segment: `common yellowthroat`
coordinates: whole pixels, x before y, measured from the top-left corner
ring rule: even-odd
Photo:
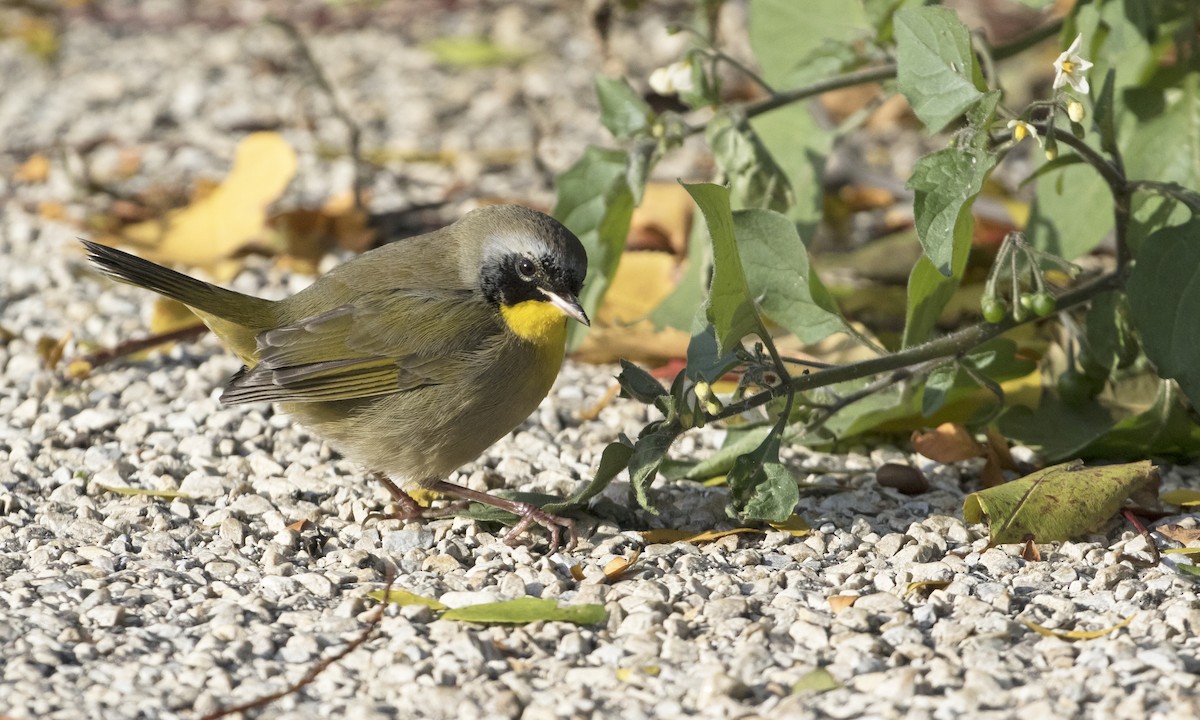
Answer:
[[[528,417],[549,391],[563,362],[567,321],[590,322],[577,299],[587,271],[587,255],[579,240],[554,218],[518,205],[498,205],[475,210],[448,227],[368,251],[315,280],[308,288],[284,300],[270,301],[215,286],[109,247],[84,240],[91,261],[106,275],[156,292],[187,305],[244,364],[220,395],[225,404],[273,401],[348,457],[377,474],[401,507],[400,517],[417,517],[423,510],[401,487],[422,486],[461,499],[485,503],[517,514],[520,519],[504,540],[511,543],[535,522],[549,530],[551,553],[558,549],[560,529],[566,529],[570,548],[578,537],[572,520],[548,514],[535,506],[494,496],[447,482],[449,473],[473,459]]]

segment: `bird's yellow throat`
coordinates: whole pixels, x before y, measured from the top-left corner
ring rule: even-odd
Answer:
[[[501,305],[501,313],[510,330],[520,337],[538,345],[556,345],[561,349],[565,343],[566,325],[567,317],[561,310],[548,302],[536,300],[528,300],[512,305]]]

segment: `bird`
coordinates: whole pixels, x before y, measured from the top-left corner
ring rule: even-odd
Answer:
[[[478,491],[447,481],[452,472],[475,458],[525,420],[547,395],[563,363],[568,322],[591,325],[579,298],[587,272],[587,254],[578,237],[552,217],[524,206],[505,204],[477,208],[446,227],[372,249],[332,269],[301,291],[282,300],[268,300],[219,287],[103,244],[82,239],[90,261],[103,274],[178,301],[190,308],[244,365],[224,387],[220,401],[233,405],[270,401],[380,480],[399,508],[390,518],[414,519],[426,512],[406,491],[424,487],[450,497],[487,504],[518,515],[518,521],[503,539],[511,545],[535,523],[547,529],[551,554],[560,548],[560,531],[566,531],[568,551],[578,543],[574,520],[545,512],[536,506]]]

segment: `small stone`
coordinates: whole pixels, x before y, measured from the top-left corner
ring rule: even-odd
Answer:
[[[398,554],[417,548],[432,548],[434,541],[434,533],[428,528],[423,526],[416,528],[408,528],[388,533],[383,537],[382,547],[385,552]]]
[[[322,598],[330,598],[335,594],[336,586],[328,578],[321,574],[317,573],[303,573],[293,576],[293,579],[312,595]]]
[[[123,607],[117,605],[105,604],[90,608],[84,615],[94,626],[104,628],[111,628],[123,625],[125,616],[125,611]]]

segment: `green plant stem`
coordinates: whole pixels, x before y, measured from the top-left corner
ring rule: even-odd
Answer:
[[[878,66],[856,70],[808,85],[776,93],[761,101],[744,106],[745,117],[750,118],[766,113],[784,106],[829,92],[872,82],[880,82],[895,78],[897,70],[896,63],[887,63]],[[1060,32],[1064,21],[1059,19],[1038,27],[1013,41],[995,47],[990,53],[993,60],[999,61],[1013,56]],[[682,134],[687,137],[704,131],[706,122],[693,125],[685,125]]]
[[[928,361],[962,355],[982,344],[1018,326],[1043,319],[1035,316],[1019,322],[1009,315],[1004,321],[994,324],[985,323],[972,326],[935,340],[889,355],[840,366],[796,377],[787,382],[728,406],[712,419],[717,420],[732,417],[761,406],[787,392],[801,392],[897,370]],[[1123,279],[1121,273],[1111,272],[1100,276],[1085,284],[1064,293],[1058,300],[1060,311],[1086,303],[1098,295],[1121,287]]]
[[[1131,189],[1136,191],[1140,190],[1154,193],[1171,198],[1187,206],[1194,211],[1200,212],[1200,194],[1188,189],[1177,183],[1148,180],[1131,180],[1128,184]]]
[[[1064,19],[1059,18],[1037,28],[1007,43],[995,47],[991,53],[993,60],[998,61],[1004,60],[1016,55],[1033,46],[1059,33],[1063,27]]]

